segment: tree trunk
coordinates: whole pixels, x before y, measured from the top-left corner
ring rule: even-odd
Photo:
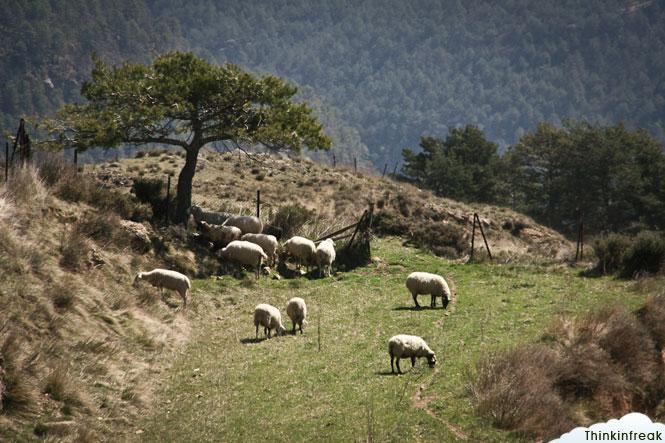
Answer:
[[[185,163],[179,175],[177,186],[177,201],[175,219],[176,223],[186,223],[191,205],[192,188],[193,178],[195,174],[198,156],[200,147],[191,145],[186,151],[186,158]]]

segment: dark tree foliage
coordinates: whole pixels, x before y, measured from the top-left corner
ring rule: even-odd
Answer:
[[[463,128],[451,128],[446,139],[442,140],[432,137],[421,137],[421,144],[422,152],[416,154],[410,149],[404,149],[403,154],[405,163],[402,172],[413,179],[418,183],[433,190],[440,195],[459,200],[482,202],[492,202],[496,200],[498,168],[498,157],[496,144],[486,140],[481,130],[471,124]]]
[[[509,176],[510,190],[514,193],[516,208],[557,229],[568,231],[576,229],[578,216],[583,217],[586,228],[591,232],[612,231],[637,231],[644,228],[665,229],[665,159],[661,145],[643,130],[630,131],[622,124],[607,126],[598,126],[583,122],[568,122],[560,128],[547,124],[540,124],[534,132],[525,134],[516,145],[509,148],[503,159]]]
[[[22,0],[5,1],[0,11],[3,30],[0,34],[0,120],[4,129],[14,129],[20,114],[50,113],[64,103],[79,100],[80,84],[90,76],[90,52],[111,63],[126,60],[145,62],[170,49],[188,49],[215,63],[231,62],[257,72],[271,72],[298,85],[304,99],[311,103],[334,140],[334,148],[347,163],[354,155],[361,159],[370,157],[379,170],[400,160],[402,147],[413,145],[424,134],[446,134],[449,128],[473,122],[502,147],[515,143],[523,134],[545,120],[559,126],[566,117],[601,123],[624,121],[631,127],[642,127],[662,142],[665,136],[665,2],[621,0],[564,0],[557,2],[536,2],[528,0],[425,0],[411,3],[399,0],[272,1],[150,0]]]

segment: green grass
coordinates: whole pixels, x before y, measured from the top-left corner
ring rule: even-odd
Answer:
[[[464,435],[471,441],[513,441],[518,438],[475,417],[466,389],[469,372],[483,353],[536,339],[556,314],[579,314],[599,305],[621,303],[636,308],[645,296],[633,290],[633,283],[606,278],[591,279],[578,277],[578,270],[564,266],[455,264],[417,250],[403,247],[395,240],[376,240],[373,252],[383,262],[323,280],[274,280],[263,278],[254,286],[228,277],[195,281],[192,307],[188,314],[195,330],[189,343],[176,358],[157,397],[153,415],[138,424],[144,431],[140,438],[147,441],[367,441],[370,433],[373,441],[453,441]],[[285,313],[285,303],[292,296],[302,296],[308,304],[308,324],[303,335],[279,337],[254,343],[253,307],[264,301],[281,308],[285,327],[292,327]],[[457,299],[448,310],[412,310],[412,298],[404,286],[405,277],[414,270],[437,272],[451,279],[457,289]],[[408,333],[422,336],[437,354],[437,367],[431,371],[422,358],[412,371],[407,359],[402,361],[403,376],[391,376],[387,342],[393,334]],[[420,304],[429,307],[429,296],[420,296]],[[318,347],[317,326],[320,319],[321,351]]]

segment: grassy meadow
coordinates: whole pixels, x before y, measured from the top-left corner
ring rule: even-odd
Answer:
[[[574,315],[602,305],[618,303],[636,308],[646,296],[635,288],[635,283],[608,278],[580,278],[579,269],[564,265],[456,263],[402,245],[398,239],[377,239],[373,244],[374,263],[347,273],[338,273],[328,280],[303,278],[275,280],[263,276],[257,283],[249,273],[242,281],[228,276],[195,281],[191,308],[186,314],[192,325],[192,336],[160,379],[151,415],[136,423],[136,440],[150,441],[517,441],[517,436],[498,429],[475,416],[467,390],[469,375],[480,355],[537,339],[557,314]],[[308,322],[304,334],[254,341],[253,308],[264,301],[281,308],[285,327],[292,328],[284,309],[288,298],[302,296],[308,304]],[[419,296],[423,310],[416,310],[404,283],[406,275],[415,270],[440,273],[452,281],[458,295],[447,310],[429,308],[429,296]],[[400,332],[423,336],[437,355],[437,366],[431,371],[422,358],[412,370],[408,360],[401,360],[404,376],[391,375],[387,339]]]

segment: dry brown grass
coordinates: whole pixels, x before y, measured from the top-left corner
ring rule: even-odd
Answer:
[[[26,428],[34,428],[37,423],[75,419],[77,425],[67,431],[67,440],[94,441],[96,436],[125,430],[129,420],[147,407],[138,401],[124,401],[121,394],[128,371],[140,378],[149,368],[161,366],[158,356],[186,337],[186,320],[175,316],[170,308],[160,303],[136,303],[136,293],[131,286],[133,274],[142,268],[163,265],[162,261],[151,253],[139,254],[125,247],[125,236],[118,229],[120,219],[136,213],[143,207],[132,201],[133,197],[100,185],[91,177],[76,174],[65,165],[46,165],[42,171],[26,168],[14,171],[12,178],[0,191],[0,308],[2,319],[0,329],[0,440],[14,441]],[[44,439],[61,438],[53,427],[41,426]],[[110,422],[96,420],[99,415],[109,418]]]
[[[562,259],[570,256],[571,244],[560,235],[509,209],[485,205],[467,205],[439,197],[408,184],[380,177],[369,172],[355,172],[345,167],[333,168],[315,163],[305,158],[290,159],[260,154],[249,157],[243,154],[203,151],[199,159],[199,165],[193,187],[193,202],[207,209],[242,214],[255,214],[256,190],[261,190],[262,211],[261,216],[265,224],[271,224],[282,207],[297,205],[310,211],[309,220],[295,234],[316,237],[356,221],[370,203],[374,203],[378,220],[383,216],[399,219],[400,235],[411,243],[431,250],[439,255],[460,256],[468,254],[471,230],[471,215],[477,211],[484,222],[484,226],[493,254],[513,260],[516,255]],[[131,186],[131,178],[157,179],[164,181],[167,177],[161,172],[151,172],[150,168],[158,159],[144,155],[140,158],[122,160],[112,173],[125,177],[127,191]],[[170,155],[168,162],[178,172],[184,163],[181,157]],[[110,167],[102,165],[97,168],[99,176],[109,176]],[[476,248],[482,248],[482,240],[477,237]]]

